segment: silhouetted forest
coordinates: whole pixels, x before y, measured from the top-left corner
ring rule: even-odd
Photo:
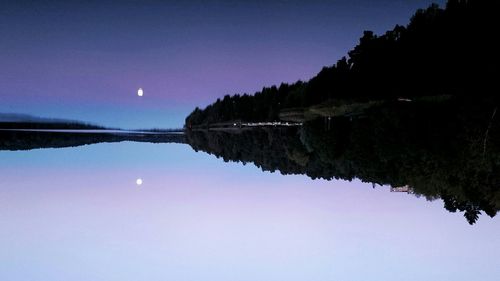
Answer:
[[[438,96],[467,96],[473,98],[480,96],[497,96],[498,87],[496,81],[498,76],[499,50],[497,25],[498,27],[496,0],[450,0],[444,9],[434,4],[415,13],[407,26],[396,25],[393,29],[381,35],[376,35],[370,31],[365,31],[358,44],[334,65],[324,68],[314,77],[306,82],[299,81],[295,83],[264,88],[253,95],[244,94],[228,95],[203,109],[197,108],[186,118],[185,126],[189,129],[197,126],[238,120],[247,121],[271,121],[278,120],[282,112],[297,110],[301,112],[311,109],[326,113],[322,115],[335,115],[335,108],[378,100],[414,99],[419,97]]]
[[[197,151],[204,151],[222,158],[226,161],[236,161],[244,163],[252,163],[266,171],[279,171],[283,174],[305,174],[312,178],[353,180],[357,178],[365,182],[396,187],[409,186],[417,196],[424,196],[430,200],[442,198],[446,209],[452,212],[461,211],[472,225],[483,211],[492,218],[500,208],[500,124],[496,122],[497,106],[489,99],[472,101],[456,98],[442,102],[428,101],[406,103],[397,101],[371,107],[358,116],[323,118],[304,123],[302,127],[285,128],[277,127],[217,130],[187,130],[187,142]]]

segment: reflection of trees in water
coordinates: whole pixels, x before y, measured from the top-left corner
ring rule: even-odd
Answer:
[[[500,161],[500,128],[491,116],[496,107],[486,102],[450,102],[400,103],[388,104],[369,109],[362,115],[355,118],[336,117],[327,128],[323,119],[305,123],[302,128],[266,128],[226,131],[191,131],[187,133],[188,141],[194,149],[208,152],[229,161],[253,162],[256,166],[268,171],[279,171],[284,174],[305,174],[311,178],[338,179],[351,180],[357,177],[363,181],[392,186],[410,186],[416,195],[430,199],[443,198],[446,209],[453,212],[462,211],[469,222],[474,223],[482,211],[492,217],[500,207],[500,179],[499,175]]]

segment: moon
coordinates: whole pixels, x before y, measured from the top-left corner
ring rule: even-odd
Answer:
[[[144,93],[143,89],[141,88],[139,88],[137,92],[137,95],[140,97],[142,97]]]
[[[140,186],[143,184],[143,180],[140,178],[139,177],[136,181],[136,183],[139,187]]]

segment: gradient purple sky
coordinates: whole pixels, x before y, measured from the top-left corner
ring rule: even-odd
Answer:
[[[84,120],[105,125],[129,128],[160,127],[181,127],[185,117],[196,106],[202,107],[227,94],[256,92],[264,86],[312,78],[323,66],[333,64],[356,44],[364,29],[381,33],[397,24],[406,24],[415,10],[430,5],[430,0],[409,0],[289,1],[191,1],[187,3],[164,1],[1,1],[0,5],[0,112],[26,113],[41,116]],[[145,96],[139,99],[135,93],[139,87],[144,88]]]

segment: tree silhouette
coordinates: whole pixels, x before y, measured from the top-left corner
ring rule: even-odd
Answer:
[[[481,0],[450,0],[444,10],[434,3],[426,9],[417,10],[406,27],[399,25],[381,35],[377,35],[370,31],[365,31],[359,41],[358,45],[348,52],[348,57],[341,58],[335,65],[325,67],[309,81],[265,88],[253,95],[245,95],[244,99],[239,95],[227,96],[202,110],[196,110],[186,118],[186,127],[222,122],[230,122],[237,119],[245,121],[275,121],[283,110],[293,108],[304,108],[325,104],[342,105],[377,100],[392,100],[402,97],[414,98],[418,97],[451,95],[471,97],[486,96],[498,98],[496,78],[498,74],[499,52],[500,47],[495,36],[497,22],[495,1]]]

